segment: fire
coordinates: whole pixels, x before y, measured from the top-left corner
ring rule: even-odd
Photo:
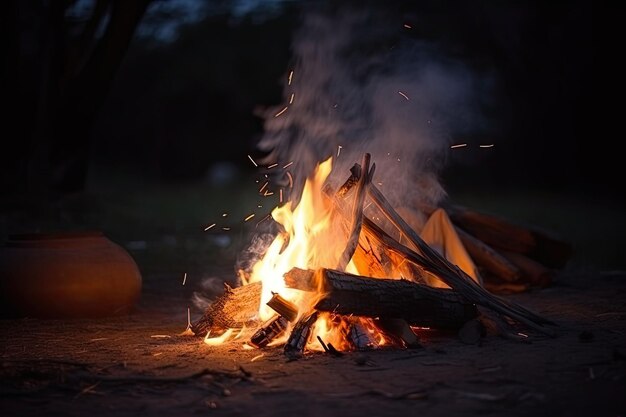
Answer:
[[[262,257],[252,268],[249,275],[240,274],[244,285],[261,282],[261,294],[257,318],[262,325],[259,329],[272,328],[272,322],[280,318],[281,322],[276,322],[272,331],[273,338],[268,343],[262,336],[258,342],[264,346],[274,346],[285,344],[294,325],[313,311],[316,304],[325,295],[318,283],[318,291],[302,291],[287,287],[283,275],[295,268],[306,270],[336,267],[347,243],[349,231],[344,217],[336,212],[336,203],[324,191],[324,186],[332,170],[332,156],[323,162],[319,163],[314,172],[305,182],[300,200],[296,205],[290,201],[274,209],[270,215],[282,228]],[[387,343],[381,332],[377,329],[373,319],[343,316],[327,312],[318,313],[307,339],[306,349],[314,351],[323,351],[332,348],[339,351],[353,349],[354,338],[358,336],[365,346],[377,347]],[[278,317],[275,304],[271,308],[268,302],[278,297],[296,310],[291,317],[284,315]],[[218,337],[205,337],[204,342],[209,345],[218,345],[234,339],[235,329],[228,329]],[[360,273],[353,259],[346,265],[346,272],[356,274]],[[355,328],[359,329],[360,335],[354,335]],[[287,331],[277,334],[276,329]],[[320,283],[320,276],[313,281]],[[260,191],[268,185],[266,181]]]
[[[306,181],[300,202],[294,209],[291,201],[271,211],[273,219],[281,225],[284,231],[276,237],[261,260],[254,265],[249,282],[262,281],[262,292],[259,310],[259,319],[263,321],[270,319],[275,313],[266,303],[272,298],[272,293],[277,293],[303,308],[315,301],[307,298],[301,291],[289,289],[284,284],[283,275],[294,267],[304,268],[314,268],[337,263],[337,251],[333,251],[337,241],[345,241],[345,236],[339,235],[331,229],[332,221],[332,205],[323,194],[322,188],[332,169],[332,159],[330,158],[318,165],[311,178]]]

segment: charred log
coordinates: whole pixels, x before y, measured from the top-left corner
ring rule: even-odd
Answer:
[[[318,317],[317,311],[315,311],[310,314],[304,316],[297,322],[292,331],[287,342],[284,347],[284,354],[290,359],[299,359],[303,354],[305,348],[311,337],[313,327]]]
[[[255,332],[250,339],[249,343],[258,348],[266,347],[271,341],[285,332],[288,326],[289,322],[284,316],[276,316]]]

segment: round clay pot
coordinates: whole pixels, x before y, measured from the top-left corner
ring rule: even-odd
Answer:
[[[4,316],[19,317],[63,318],[72,317],[97,317],[126,314],[130,311],[140,297],[142,282],[141,274],[134,260],[126,250],[106,237],[101,232],[75,232],[73,233],[31,234],[11,235],[0,250],[0,309]]]

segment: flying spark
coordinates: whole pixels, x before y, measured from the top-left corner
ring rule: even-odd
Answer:
[[[227,217],[228,215],[228,213],[224,213],[223,212],[222,217]]]
[[[292,79],[294,71],[292,70],[291,70],[288,77],[288,85],[291,85],[292,81]]]
[[[231,228],[229,227],[223,227],[222,230],[226,231],[230,231]]]
[[[285,169],[292,165],[293,165],[294,162],[292,161],[283,166],[283,169]]]
[[[246,222],[251,219],[256,215],[254,213],[249,215],[244,219],[244,222]]]
[[[289,187],[292,188],[293,188],[293,178],[290,172],[288,171],[287,170],[286,174],[288,178],[289,182]]]
[[[207,231],[216,226],[216,223],[214,223],[210,225],[205,228],[204,231]]]
[[[450,148],[453,149],[457,148],[466,147],[467,145],[467,143],[463,143],[461,144],[451,145]]]
[[[247,155],[249,159],[254,165],[256,167],[258,167],[258,165],[250,155]]]
[[[267,165],[267,169],[271,169],[279,165],[277,164],[279,163],[274,163],[272,164],[268,166]]]
[[[408,101],[410,100],[408,96],[404,93],[402,91],[398,91],[398,95],[399,94],[402,96]]]
[[[341,145],[338,145],[337,153],[337,157],[339,157],[342,147]]]
[[[412,26],[408,24],[406,24],[405,22],[404,27],[408,29],[412,29]]]
[[[283,191],[282,187],[279,191],[279,202],[282,203],[283,201]]]
[[[263,191],[265,188],[269,183],[267,180],[261,187],[259,190],[259,193],[263,192]]]
[[[186,282],[187,274],[185,271],[183,278],[183,280],[182,285],[184,286]]]
[[[482,145],[479,145],[480,148],[489,148],[494,147],[494,144],[486,144]]]
[[[281,111],[276,114],[275,115],[274,117],[276,118],[283,114],[283,113],[287,111],[288,107],[289,106],[285,106]]]
[[[295,95],[295,93],[292,93],[290,97],[289,104],[293,104],[294,99]]]

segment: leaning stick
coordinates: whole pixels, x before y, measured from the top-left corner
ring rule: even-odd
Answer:
[[[344,271],[354,254],[357,247],[362,226],[363,216],[363,205],[367,191],[375,170],[375,163],[370,170],[369,166],[371,155],[367,152],[363,157],[361,174],[357,184],[352,213],[352,226],[348,241],[341,256],[336,269],[340,271]]]

